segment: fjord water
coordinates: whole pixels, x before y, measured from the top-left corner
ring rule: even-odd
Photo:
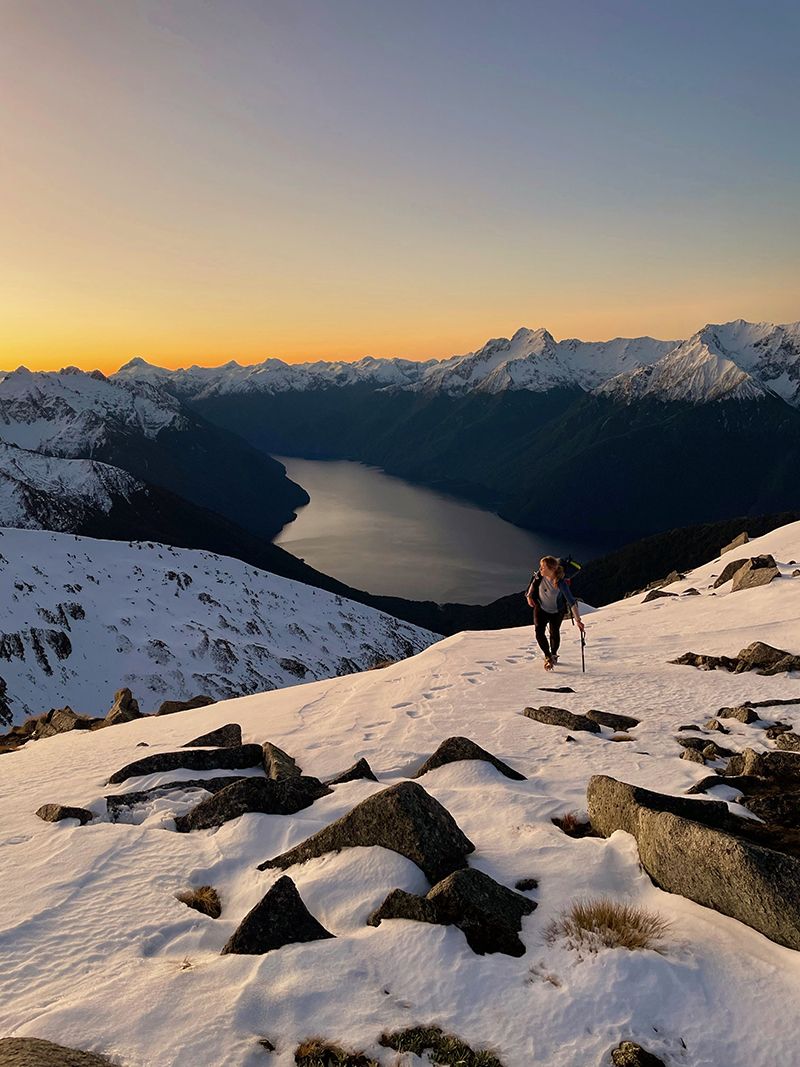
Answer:
[[[482,509],[355,462],[310,460],[279,456],[290,478],[308,491],[311,501],[275,538],[275,542],[310,565],[354,587],[375,593],[442,602],[485,603],[525,587],[542,554],[571,554],[580,561],[599,555],[599,547],[545,537],[519,528]]]

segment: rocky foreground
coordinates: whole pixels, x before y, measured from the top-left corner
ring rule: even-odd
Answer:
[[[457,635],[387,669],[121,723],[112,730],[76,730],[30,743],[4,756],[2,849],[11,876],[0,941],[5,967],[0,976],[0,1063],[87,1065],[274,1065],[466,1063],[476,1067],[762,1065],[793,1061],[800,994],[800,687],[798,681],[800,582],[794,576],[800,523],[745,546],[747,572],[775,572],[732,587],[742,564],[721,583],[725,556],[663,587],[673,596],[635,596],[588,616],[586,674],[569,631],[555,675],[545,675],[527,629]],[[108,1011],[124,991],[125,1012]]]

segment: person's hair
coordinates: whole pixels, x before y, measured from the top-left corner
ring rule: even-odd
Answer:
[[[541,557],[540,564],[540,569],[543,564],[546,564],[550,569],[555,571],[555,580],[557,585],[565,575],[565,571],[558,558],[551,555]]]

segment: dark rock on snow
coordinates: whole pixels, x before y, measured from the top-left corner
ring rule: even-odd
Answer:
[[[281,876],[261,900],[245,917],[223,948],[221,954],[263,954],[289,944],[334,938],[310,913],[303,902],[292,880],[287,876]]]
[[[713,586],[715,589],[732,580],[737,571],[743,567],[748,561],[748,557],[742,557],[727,563],[718,577],[714,581]]]
[[[199,695],[185,701],[177,700],[169,700],[163,701],[155,713],[156,716],[171,714],[194,709],[210,705],[216,702],[211,697],[204,695]]]
[[[113,774],[109,779],[109,784],[117,784],[129,778],[157,772],[170,771],[182,768],[197,770],[226,769],[239,769],[262,765],[262,747],[256,744],[248,744],[233,748],[199,749],[185,749],[175,752],[157,753],[144,757],[125,766]]]
[[[185,743],[183,747],[237,747],[242,745],[242,734],[241,725],[234,723],[230,723],[209,732]]]
[[[672,598],[677,597],[676,593],[669,592],[658,589],[654,589],[647,593],[642,602],[644,604],[648,603],[661,598]]]
[[[770,724],[765,731],[765,736],[771,740],[776,740],[782,733],[790,732],[793,728],[791,724],[779,721],[777,721]]]
[[[526,780],[524,775],[514,769],[466,737],[457,736],[448,738],[441,743],[436,750],[423,764],[413,777],[418,778],[430,771],[447,764],[455,762],[473,760],[488,762],[502,774],[508,778],[519,781]]]
[[[739,706],[735,707],[721,707],[717,713],[717,718],[722,719],[733,719],[745,724],[749,724],[758,721],[759,715],[748,706]]]
[[[730,729],[726,727],[716,718],[710,718],[705,724],[704,729],[711,731],[720,732],[724,734],[730,734]]]
[[[54,822],[74,818],[79,820],[82,826],[94,818],[94,814],[87,809],[80,807],[68,806],[57,804],[44,804],[34,813],[41,819],[45,821]]]
[[[600,725],[585,715],[573,714],[567,710],[548,706],[537,708],[526,707],[523,712],[525,716],[543,724],[561,726],[574,731],[585,731],[595,733],[600,733]]]
[[[330,789],[315,778],[300,776],[279,781],[257,777],[244,777],[203,800],[189,812],[175,818],[176,828],[179,832],[186,832],[219,826],[246,813],[253,812],[268,814],[290,815],[308,807],[316,800],[330,793]]]
[[[97,1054],[69,1048],[43,1039],[26,1037],[0,1037],[0,1067],[114,1067],[113,1061]]]
[[[586,717],[602,726],[608,727],[616,731],[626,731],[634,728],[640,724],[640,720],[626,715],[595,710],[590,710],[586,713]]]
[[[687,749],[702,753],[705,758],[710,759],[725,757],[730,757],[735,754],[729,749],[720,746],[706,737],[685,736],[687,737],[675,737],[678,744]]]
[[[624,1041],[611,1052],[611,1061],[614,1067],[665,1067],[664,1062],[641,1046],[631,1041]]]
[[[559,693],[573,693],[576,691],[568,686],[562,686],[558,687],[538,687],[538,691],[550,692]]]
[[[730,542],[720,549],[719,555],[721,556],[734,549],[749,542],[749,535],[747,532],[743,531]]]
[[[398,890],[390,894],[383,903],[368,919],[369,924],[376,926],[384,919],[405,918],[425,922],[456,926],[463,931],[471,948],[478,954],[499,952],[513,956],[522,956],[526,949],[519,936],[522,918],[535,910],[536,903],[503,886],[487,875],[477,870],[465,869],[453,873],[434,886],[424,898]]]
[[[259,865],[260,870],[277,867],[285,869],[297,863],[348,847],[380,846],[399,853],[417,864],[433,885],[454,871],[466,867],[466,856],[474,850],[474,845],[463,833],[449,812],[415,782],[401,782],[362,801],[348,813],[292,849]]]
[[[778,749],[796,752],[800,752],[800,735],[792,731],[782,731],[775,739],[775,744]]]
[[[363,757],[348,769],[335,777],[327,781],[326,784],[331,786],[345,783],[356,780],[362,779],[378,781],[367,760]]]
[[[726,776],[737,775],[756,776],[772,780],[789,781],[800,781],[800,755],[787,751],[770,751],[762,753],[746,748],[743,752],[732,757],[728,762],[725,772]]]
[[[30,725],[29,732],[32,739],[38,739],[73,730],[79,730],[92,729],[94,725],[103,721],[86,716],[76,714],[69,706],[59,709],[52,709],[36,719],[28,721]]]
[[[736,657],[710,655],[687,652],[670,663],[680,665],[690,665],[706,670],[723,669],[736,673],[742,673],[746,671],[755,671],[761,675],[772,675],[789,671],[800,670],[800,656],[773,647],[761,642],[755,642],[740,651]]]

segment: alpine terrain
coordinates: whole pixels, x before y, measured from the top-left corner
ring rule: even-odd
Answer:
[[[2,755],[4,905],[0,919],[0,1056],[51,1055],[53,1062],[130,1067],[253,1067],[329,1063],[410,1067],[428,1062],[510,1067],[608,1067],[612,1065],[764,1067],[795,1062],[800,994],[800,855],[796,833],[800,773],[800,522],[731,549],[665,586],[587,613],[586,673],[576,638],[567,633],[555,674],[545,674],[529,628],[457,634],[381,670],[316,681],[100,730],[72,730]],[[228,561],[140,546],[102,548],[89,578],[86,542],[37,533],[42,545],[24,576],[51,613],[81,602],[93,640],[141,639],[147,620],[106,584],[112,557],[156,604],[150,636],[166,643],[182,670],[205,638],[185,621],[196,616],[211,646],[228,626],[272,618],[226,600]],[[328,624],[324,599],[276,583],[274,612],[315,621],[319,641]],[[140,648],[124,661],[126,671],[172,671]],[[105,597],[114,605],[114,636],[89,614]],[[243,567],[241,581],[253,595],[267,580]],[[345,654],[346,637],[330,630],[331,653]],[[1,551],[10,556],[17,534],[6,530]],[[219,605],[197,603],[206,591]]]

